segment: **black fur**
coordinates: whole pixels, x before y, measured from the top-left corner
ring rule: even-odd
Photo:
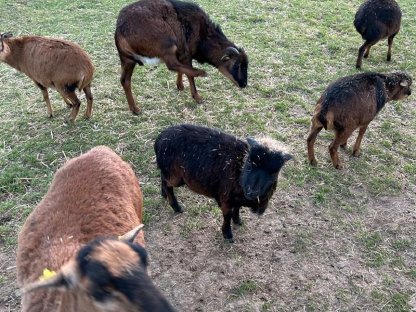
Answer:
[[[356,64],[356,68],[361,68],[363,57],[368,57],[369,55],[370,48],[382,39],[388,38],[388,46],[387,61],[391,61],[391,52],[393,41],[400,29],[401,25],[401,18],[402,14],[399,6],[395,0],[366,0],[359,8],[355,16],[354,25],[357,30],[365,41],[363,45],[359,48],[357,60]]]
[[[186,184],[193,191],[215,199],[222,209],[224,217],[223,232],[225,238],[233,239],[229,222],[232,216],[235,223],[241,223],[238,212],[241,206],[246,206],[260,214],[265,210],[277,184],[278,174],[281,168],[290,156],[280,151],[270,151],[265,147],[253,140],[248,140],[250,144],[233,136],[223,133],[218,130],[194,125],[183,124],[165,129],[158,137],[155,143],[155,149],[157,164],[161,171],[162,187],[162,195],[167,198],[175,211],[182,211],[173,192],[173,187],[178,187]]]

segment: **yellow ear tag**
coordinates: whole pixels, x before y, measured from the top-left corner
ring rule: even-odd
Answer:
[[[50,270],[46,268],[44,268],[42,276],[38,279],[42,281],[47,280],[51,278],[56,275],[56,272],[52,270]]]

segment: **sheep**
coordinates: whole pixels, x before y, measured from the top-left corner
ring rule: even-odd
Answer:
[[[26,36],[13,38],[11,32],[0,34],[0,61],[5,63],[25,74],[34,81],[36,85],[42,92],[44,100],[47,105],[48,116],[53,118],[53,113],[48,93],[48,88],[55,88],[63,98],[68,107],[72,109],[69,120],[74,121],[79,111],[81,103],[75,92],[77,88],[84,91],[87,101],[87,108],[85,114],[85,118],[90,118],[92,113],[93,97],[91,91],[91,83],[94,71],[94,67],[89,56],[79,45],[65,40],[49,38],[38,36]]]
[[[139,114],[141,110],[137,105],[131,90],[131,78],[135,65],[154,64],[164,62],[169,70],[177,72],[176,86],[181,92],[184,88],[182,76],[187,75],[190,86],[191,95],[198,104],[203,101],[196,88],[194,77],[205,77],[207,72],[192,67],[192,60],[196,59],[200,63],[208,63],[216,68],[236,85],[241,88],[246,88],[247,81],[248,58],[244,50],[227,39],[220,27],[212,22],[209,17],[197,4],[173,0],[141,0],[125,7],[120,11],[117,22],[115,34],[115,42],[120,58],[122,71],[120,81],[125,92],[130,110],[134,114]]]
[[[341,78],[329,85],[318,100],[312,120],[312,124],[310,133],[307,139],[308,155],[309,161],[311,165],[316,166],[317,162],[314,155],[314,145],[317,135],[323,128],[335,131],[335,138],[329,147],[329,151],[334,167],[340,170],[343,166],[339,159],[337,150],[339,146],[345,149],[347,145],[347,140],[356,129],[359,128],[359,133],[353,148],[353,155],[358,157],[360,154],[360,146],[363,137],[369,124],[384,106],[386,102],[400,100],[411,94],[411,90],[412,78],[407,74],[398,72],[389,74],[371,73],[363,73]]]
[[[254,213],[263,214],[276,188],[279,172],[285,163],[293,157],[269,137],[257,139],[249,138],[245,141],[215,129],[187,124],[170,127],[161,132],[154,143],[157,165],[161,172],[161,195],[168,200],[175,212],[183,212],[182,208],[178,203],[172,188],[187,185],[192,191],[215,199],[221,208],[224,220],[222,227],[223,237],[233,243],[233,237],[230,224],[231,218],[236,225],[242,225],[239,213],[241,206],[250,207]]]
[[[110,149],[106,147],[96,147],[85,154],[69,161],[57,171],[46,195],[28,217],[18,237],[17,264],[18,283],[22,288],[22,311],[38,312],[45,311],[104,311],[130,312],[135,311],[174,311],[162,294],[154,285],[147,274],[147,254],[144,248],[144,237],[142,231],[142,193],[134,172],[129,165]],[[55,276],[39,281],[38,279],[44,269],[57,271]]]
[[[388,38],[388,46],[387,61],[391,61],[391,49],[394,37],[396,36],[400,29],[402,12],[399,6],[395,0],[368,0],[360,6],[355,16],[354,25],[356,29],[361,35],[365,42],[359,49],[356,65],[357,70],[361,68],[363,55],[366,59],[369,56],[370,48],[382,39]]]

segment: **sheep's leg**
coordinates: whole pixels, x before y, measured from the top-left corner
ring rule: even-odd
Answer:
[[[312,125],[310,133],[307,139],[308,154],[308,158],[310,163],[313,167],[317,165],[317,161],[315,157],[314,150],[314,145],[316,138],[318,134],[323,128],[323,126],[319,123],[314,122],[314,118],[312,121]]]
[[[183,79],[183,74],[179,72],[178,72],[176,84],[179,91],[183,91],[184,90]]]
[[[92,113],[93,97],[91,91],[91,87],[92,86],[88,85],[83,90],[86,96],[87,102],[87,106],[85,114],[85,118],[87,118],[87,119],[91,117]]]
[[[339,146],[343,143],[347,141],[347,140],[350,136],[352,132],[353,131],[348,131],[344,130],[342,131],[337,131],[335,135],[335,137],[333,141],[330,145],[329,147],[329,151],[333,164],[336,169],[341,169],[344,167],[343,166],[339,159],[338,150]]]
[[[391,51],[394,37],[395,37],[397,33],[393,34],[392,36],[388,37],[388,46],[387,61],[391,61]]]
[[[168,184],[165,178],[162,175],[161,180],[161,193],[162,197],[167,198],[168,201],[170,205],[174,210],[174,211],[179,213],[183,212],[183,211],[182,207],[178,203],[173,191],[173,187],[168,185]]]
[[[371,46],[368,46],[364,54],[364,58],[368,58],[369,56],[369,54]]]
[[[232,211],[232,219],[234,223],[234,224],[241,225],[243,224],[239,214],[240,210],[241,207],[234,207]]]
[[[197,77],[204,77],[206,76],[206,72],[202,70],[192,68],[192,66],[185,65],[179,62],[175,54],[164,55],[163,60],[169,70],[184,74],[188,76]]]
[[[231,207],[230,209],[230,206],[226,204],[222,204],[221,207],[223,215],[224,220],[223,222],[222,229],[223,237],[229,241],[231,244],[233,241],[233,236],[231,228],[231,220],[233,215],[233,211]]]
[[[46,102],[48,114],[48,117],[52,118],[53,116],[53,112],[50,101],[48,94],[48,92],[47,88],[42,85],[42,84],[35,82],[36,84],[42,92],[45,103]]]
[[[121,75],[120,82],[124,90],[128,103],[130,111],[134,114],[137,115],[141,112],[141,110],[136,104],[136,102],[133,96],[131,88],[131,79],[136,63],[133,61],[126,59],[121,59],[121,67],[122,71]]]
[[[364,54],[367,49],[369,50],[369,49],[373,44],[374,46],[374,42],[365,41],[365,42],[359,49],[356,65],[357,70],[358,69],[361,69],[362,63],[362,59]]]
[[[64,101],[66,104],[68,109],[72,108],[72,104],[66,97],[62,96]]]
[[[341,148],[345,150],[347,149],[347,141],[345,142],[339,146],[341,147]]]
[[[59,89],[57,89],[58,92],[61,96],[66,104],[66,105],[68,109],[72,108],[73,104],[67,99],[65,93]]]
[[[197,91],[194,79],[192,76],[187,76],[187,77],[189,81],[190,88],[191,94],[195,101],[200,104],[201,103],[203,102],[203,98],[199,95],[198,91]]]
[[[366,124],[359,129],[359,133],[356,140],[355,144],[353,148],[353,156],[357,156],[356,157],[360,156],[360,147],[362,140],[363,137],[367,129],[368,125],[369,124]]]
[[[81,103],[76,94],[75,91],[65,91],[64,94],[67,99],[72,102],[72,109],[69,120],[72,122],[73,122],[78,114],[80,107]]]

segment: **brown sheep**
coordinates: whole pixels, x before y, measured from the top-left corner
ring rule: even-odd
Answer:
[[[79,111],[81,103],[75,92],[76,89],[83,90],[86,96],[87,102],[87,108],[85,114],[85,118],[90,118],[92,113],[93,97],[91,91],[91,83],[94,71],[94,67],[89,56],[81,47],[74,43],[65,40],[49,38],[37,36],[27,36],[12,38],[12,33],[1,33],[0,38],[0,61],[5,63],[22,72],[32,79],[41,90],[45,101],[47,105],[48,116],[52,117],[53,113],[48,94],[48,88],[54,88],[60,93],[68,107],[72,107],[70,121],[74,121]]]
[[[317,135],[323,128],[335,131],[335,138],[329,147],[330,154],[334,167],[338,169],[343,168],[338,156],[338,146],[346,148],[347,140],[356,129],[359,128],[359,133],[353,149],[353,156],[360,156],[360,147],[362,139],[370,122],[374,119],[378,112],[384,107],[385,103],[394,100],[400,100],[411,94],[411,88],[412,80],[410,76],[404,73],[394,73],[385,75],[377,73],[364,73],[345,77],[339,79],[327,87],[317,103],[312,122],[311,130],[307,140],[309,162],[312,166],[317,164],[314,154],[314,145]]]
[[[126,95],[130,110],[135,114],[140,113],[140,109],[137,105],[131,90],[131,76],[136,65],[165,63],[168,69],[178,73],[176,83],[178,90],[183,90],[183,75],[187,76],[190,86],[191,95],[199,104],[203,101],[196,88],[194,77],[202,77],[206,75],[205,71],[191,67],[193,58],[200,63],[207,63],[215,67],[235,84],[241,88],[246,88],[247,82],[248,58],[243,49],[239,48],[224,35],[220,27],[212,22],[207,14],[195,3],[172,0],[142,0],[124,7],[119,14],[115,34],[115,41],[121,61],[122,72],[120,80]]]
[[[17,262],[18,283],[23,288],[22,311],[38,312],[45,311],[104,311],[132,312],[137,311],[174,311],[161,293],[155,287],[147,274],[147,254],[143,247],[144,243],[142,229],[142,192],[132,168],[108,147],[96,147],[85,154],[69,161],[57,171],[48,192],[26,221],[19,235],[18,241]],[[41,281],[37,281],[45,268],[58,272],[54,277]],[[127,233],[118,240],[116,237]]]

